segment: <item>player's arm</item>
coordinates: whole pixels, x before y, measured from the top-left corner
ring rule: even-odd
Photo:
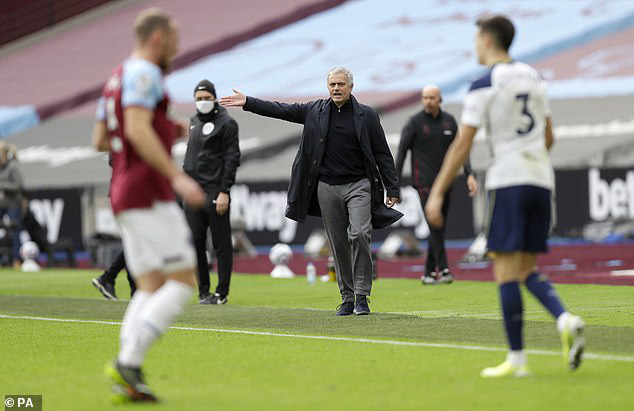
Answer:
[[[554,143],[554,136],[552,124],[552,121],[550,117],[546,117],[545,136],[545,141],[546,147],[549,151],[551,149]]]
[[[124,109],[124,114],[125,134],[129,141],[143,161],[159,173],[167,178],[171,183],[177,193],[182,196],[185,202],[193,206],[201,206],[205,200],[204,194],[197,184],[174,165],[152,126],[153,112],[148,109],[136,106],[131,106]]]
[[[477,129],[471,126],[463,125],[457,137],[451,145],[445,157],[440,171],[433,184],[425,209],[429,224],[436,227],[441,227],[444,223],[441,211],[443,199],[444,196],[454,180],[458,171],[468,158]]]
[[[97,151],[108,152],[110,149],[109,139],[105,121],[97,121],[94,126],[92,135],[93,145]]]

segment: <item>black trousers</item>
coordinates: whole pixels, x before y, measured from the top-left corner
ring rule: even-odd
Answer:
[[[209,200],[206,206],[196,211],[185,206],[185,214],[192,232],[197,258],[197,275],[199,291],[199,296],[203,297],[210,294],[210,285],[209,264],[206,251],[207,228],[211,230],[213,246],[217,260],[218,284],[215,292],[225,297],[229,292],[233,261],[233,251],[230,220],[230,208],[221,216],[216,211],[216,204]],[[215,199],[218,195],[208,195],[211,200]]]
[[[120,251],[116,258],[112,261],[110,265],[102,275],[101,278],[105,281],[112,283],[114,283],[117,276],[121,270],[125,269],[127,274],[127,278],[129,283],[132,295],[136,290],[136,284],[127,267],[125,259],[124,252]]]
[[[430,226],[430,235],[428,241],[428,250],[426,262],[425,274],[429,274],[433,272],[439,272],[448,268],[447,256],[445,246],[445,230],[450,203],[451,193],[451,189],[449,189],[445,195],[442,209],[442,213],[444,221],[444,225],[440,228],[435,228]],[[425,213],[425,206],[430,193],[431,187],[416,187],[423,209],[423,213]]]

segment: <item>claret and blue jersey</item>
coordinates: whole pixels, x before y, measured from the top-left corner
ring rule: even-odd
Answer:
[[[103,94],[99,101],[96,116],[98,120],[105,122],[110,141],[113,171],[110,194],[112,207],[115,213],[132,208],[149,208],[156,200],[167,201],[173,200],[174,196],[169,181],[140,158],[125,135],[123,108],[140,107],[154,112],[152,126],[168,153],[171,153],[171,147],[176,137],[176,128],[167,115],[169,100],[164,90],[162,72],[158,66],[146,60],[138,58],[129,58],[116,68],[104,88]]]

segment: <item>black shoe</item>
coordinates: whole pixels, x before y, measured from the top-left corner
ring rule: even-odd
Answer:
[[[447,268],[443,270],[442,270],[440,275],[437,281],[438,284],[450,284],[452,283],[454,278],[452,273]]]
[[[92,279],[92,283],[96,289],[100,291],[103,296],[107,299],[112,300],[117,300],[117,297],[115,291],[114,283],[104,281],[101,277],[97,277]]]
[[[137,402],[158,402],[158,399],[146,384],[144,378],[141,368],[131,367],[127,367],[120,365],[117,360],[114,364],[107,364],[105,372],[114,381],[113,391],[116,397],[112,398],[116,402],[124,402],[128,401]]]
[[[211,304],[212,295],[208,294],[203,294],[199,296],[199,304]]]
[[[355,304],[354,313],[357,315],[366,315],[370,314],[370,309],[368,303],[367,297],[364,295],[357,295]]]
[[[344,302],[338,306],[337,309],[336,316],[345,316],[353,314],[354,310],[354,303],[352,302]]]
[[[215,305],[219,305],[226,304],[228,301],[227,296],[222,296],[222,295],[218,293],[214,293],[211,297],[211,301],[210,304]]]

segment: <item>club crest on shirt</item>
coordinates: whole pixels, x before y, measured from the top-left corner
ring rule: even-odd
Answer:
[[[123,143],[120,137],[116,136],[111,139],[110,143],[110,147],[111,151],[116,152],[121,152],[123,149]]]
[[[212,122],[208,122],[204,124],[202,129],[203,133],[203,134],[208,135],[212,133],[215,127],[213,123]]]
[[[140,94],[145,95],[150,91],[152,84],[152,79],[150,75],[145,73],[140,73],[135,79],[135,85],[136,89]]]

